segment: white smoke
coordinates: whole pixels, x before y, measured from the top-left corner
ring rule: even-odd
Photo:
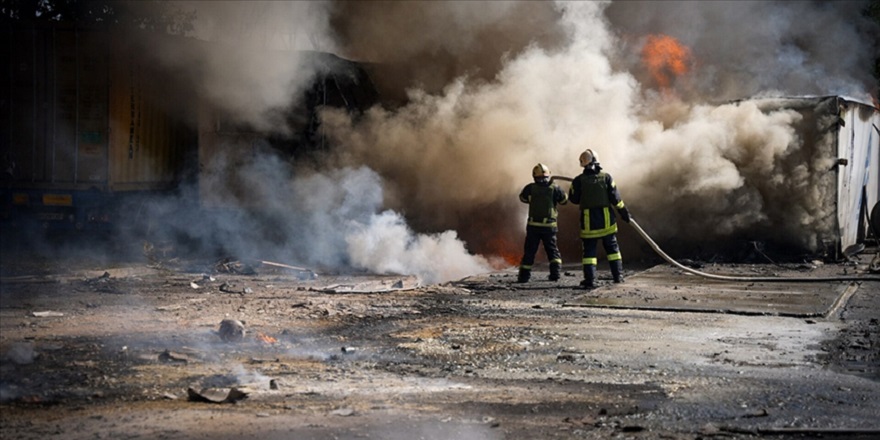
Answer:
[[[865,94],[871,80],[860,68],[877,49],[869,44],[874,31],[856,14],[864,2],[765,2],[747,6],[737,2],[338,2],[305,5],[269,2],[222,2],[216,9],[194,2],[199,11],[195,33],[224,48],[189,57],[159,48],[163,62],[195,75],[203,99],[260,128],[282,130],[278,119],[312,76],[313,70],[291,51],[302,49],[331,50],[344,57],[369,63],[378,87],[395,105],[373,108],[357,119],[344,112],[324,109],[321,129],[331,145],[329,159],[310,172],[266,172],[257,166],[235,167],[256,177],[239,176],[238,182],[254,189],[242,192],[270,212],[281,238],[258,250],[315,264],[417,274],[429,280],[445,280],[487,269],[485,256],[520,252],[526,208],[515,199],[537,162],[546,163],[556,175],[573,176],[580,172],[576,157],[586,148],[597,150],[604,168],[614,176],[632,213],[660,238],[687,244],[783,230],[786,241],[812,248],[825,239],[832,223],[828,195],[815,190],[826,162],[810,157],[793,127],[801,117],[794,111],[761,112],[754,104],[723,102],[760,94]],[[668,89],[658,91],[639,56],[649,34],[669,34],[690,48],[690,70],[672,81]],[[578,250],[573,207],[562,207],[560,242],[567,260]],[[256,240],[248,235],[239,240],[244,248]],[[830,26],[806,26],[802,23],[826,23]],[[853,50],[835,50],[842,42]]]
[[[310,83],[316,72],[316,66],[304,55],[305,51],[321,51],[334,52],[335,48],[328,29],[328,2],[317,1],[303,2],[186,0],[152,5],[135,3],[134,7],[149,8],[170,7],[194,17],[187,44],[182,44],[179,39],[158,40],[148,35],[140,44],[142,53],[183,76],[195,88],[200,100],[228,115],[228,119],[241,123],[246,123],[263,132],[285,132],[284,113]]]
[[[488,259],[469,253],[454,231],[432,234],[422,234],[412,231],[399,214],[383,208],[384,195],[382,178],[366,166],[334,168],[323,172],[296,167],[282,160],[276,154],[264,151],[249,162],[232,167],[224,156],[218,156],[211,168],[236,170],[235,175],[226,175],[225,186],[213,186],[213,190],[223,193],[227,202],[232,194],[240,194],[240,198],[232,200],[231,210],[218,207],[215,215],[196,219],[186,218],[171,226],[206,244],[215,243],[225,251],[247,260],[275,260],[309,265],[324,272],[348,268],[379,274],[417,275],[424,283],[440,283],[492,270]],[[159,203],[151,207],[152,212],[173,212],[176,202]]]
[[[311,250],[310,254],[301,257],[317,264],[328,266],[344,265],[381,274],[404,274],[417,275],[426,283],[444,282],[491,270],[487,260],[469,253],[453,230],[438,234],[418,234],[412,231],[399,214],[389,210],[382,210],[383,194],[381,178],[369,168],[361,167],[356,169],[342,168],[296,180],[291,185],[295,195],[292,205],[295,210],[292,217],[301,219],[300,225],[306,233],[301,239],[303,248]]]
[[[405,220],[398,213],[389,210],[371,217],[368,224],[353,223],[351,231],[345,236],[348,246],[348,253],[354,266],[368,269],[375,273],[416,274],[427,284],[460,279],[473,274],[486,272],[491,270],[487,260],[469,253],[454,231],[448,231],[438,234],[415,234],[406,224]]]
[[[470,253],[454,231],[420,234],[410,229],[401,215],[384,208],[383,177],[357,163],[336,168],[309,169],[277,154],[254,134],[290,135],[286,119],[319,70],[327,67],[312,62],[321,59],[305,55],[309,51],[336,52],[328,26],[330,2],[248,2],[184,1],[173,3],[179,10],[191,12],[195,20],[185,45],[178,39],[135,38],[146,53],[166,69],[181,73],[181,81],[195,86],[198,98],[201,113],[198,125],[202,142],[213,143],[209,148],[200,148],[198,187],[184,188],[186,198],[197,194],[201,204],[210,209],[211,215],[195,218],[181,217],[178,200],[161,200],[150,205],[153,212],[166,213],[169,228],[206,246],[218,248],[241,258],[270,259],[312,265],[327,270],[349,268],[381,273],[413,274],[432,284],[491,270],[487,259]],[[224,133],[215,133],[221,123]],[[204,120],[209,113],[215,120]]]
[[[672,35],[689,48],[697,62],[698,71],[690,80],[690,97],[718,102],[749,97],[772,92],[794,96],[838,94],[870,99],[869,92],[876,92],[876,79],[871,77],[870,67],[879,53],[876,27],[866,20],[863,13],[869,2],[848,0],[831,2],[803,1],[767,1],[748,3],[732,0],[707,2],[671,1],[622,1],[609,3],[606,13],[612,28],[628,42],[650,34]],[[626,67],[637,69],[633,62]]]
[[[527,6],[534,9],[553,8],[557,12],[534,15],[558,19],[549,24],[560,38],[522,46],[512,45],[495,54],[496,41],[458,48],[465,60],[477,53],[504,61],[488,81],[463,74],[449,79],[446,88],[431,94],[413,82],[406,106],[389,111],[377,109],[355,124],[341,113],[328,114],[323,121],[346,163],[366,163],[398,184],[392,206],[407,207],[407,217],[435,229],[452,228],[471,238],[487,230],[510,231],[522,226],[522,207],[499,201],[515,197],[536,162],[546,163],[558,175],[578,174],[577,155],[587,147],[598,151],[606,170],[616,177],[628,206],[662,238],[674,237],[681,242],[708,241],[750,233],[765,237],[775,228],[785,230],[786,241],[813,249],[827,236],[833,223],[827,197],[812,190],[824,165],[805,158],[803,165],[793,167],[789,158],[807,155],[792,125],[801,118],[795,111],[760,112],[753,104],[708,104],[765,93],[865,93],[869,79],[856,66],[868,67],[871,50],[854,50],[862,55],[835,55],[826,41],[845,41],[855,49],[865,40],[859,33],[855,12],[862,3],[831,7],[796,2],[762,3],[757,12],[739,2],[564,2]],[[652,90],[637,55],[647,33],[667,33],[692,46],[692,70],[662,94]],[[456,16],[456,27],[484,25],[478,19],[464,20],[481,5],[470,3],[450,3],[414,11],[417,21],[448,27],[443,17]],[[394,28],[394,12],[365,7],[351,21],[367,36],[370,21]],[[347,47],[355,52],[375,42],[368,53],[381,59],[394,59],[395,47],[386,40],[361,41]],[[839,23],[841,32],[801,25],[804,21]],[[486,209],[498,210],[487,225],[470,222]],[[516,8],[511,7],[495,17],[505,21]],[[427,54],[436,50],[436,41],[424,41]],[[418,58],[418,51],[409,45],[405,51]],[[437,13],[437,8],[455,9],[459,12]],[[516,32],[536,31],[527,25]],[[425,69],[437,69],[429,60]],[[438,35],[429,29],[421,35]],[[742,29],[734,34],[723,30]]]

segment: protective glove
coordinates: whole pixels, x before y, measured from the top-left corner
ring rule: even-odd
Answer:
[[[628,210],[625,207],[618,210],[618,211],[623,221],[627,223],[629,223],[632,218],[632,217]]]

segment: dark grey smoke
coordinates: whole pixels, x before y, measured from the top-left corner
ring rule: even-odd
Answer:
[[[736,236],[782,228],[789,243],[814,250],[832,232],[828,194],[818,195],[812,189],[825,162],[809,160],[803,170],[791,169],[792,158],[809,156],[793,127],[800,117],[793,112],[762,113],[751,104],[719,106],[726,101],[760,95],[846,94],[869,100],[874,84],[868,72],[878,47],[876,28],[859,15],[866,2],[671,2],[631,2],[493,3],[487,15],[474,12],[490,3],[434,2],[428,7],[394,3],[337,7],[333,21],[340,48],[353,58],[407,64],[412,79],[399,82],[407,88],[408,105],[392,111],[376,111],[354,126],[340,115],[329,115],[325,122],[347,160],[367,164],[391,179],[394,206],[405,208],[410,221],[437,229],[454,228],[467,237],[485,237],[485,230],[510,231],[522,228],[522,206],[507,202],[528,178],[534,163],[547,162],[556,174],[578,174],[577,154],[587,147],[599,151],[607,170],[614,174],[634,212],[663,239],[703,245]],[[650,76],[641,59],[641,49],[650,34],[670,35],[689,48],[688,70],[663,90]],[[543,19],[519,27],[510,25],[518,6]],[[421,75],[447,75],[443,87],[422,86]],[[514,248],[521,233],[502,232]],[[471,74],[466,65],[480,66],[480,75]],[[476,54],[491,61],[467,63]],[[417,26],[397,21],[411,15]],[[483,250],[478,238],[469,245]]]
[[[361,267],[382,272],[419,272],[407,263],[420,262],[421,268],[444,261],[463,264],[452,276],[488,268],[485,261],[467,254],[503,255],[513,264],[520,251],[525,210],[515,197],[537,162],[547,163],[556,175],[578,174],[577,155],[586,148],[597,150],[607,170],[614,175],[631,210],[662,240],[704,243],[750,233],[757,228],[787,227],[789,241],[812,249],[830,232],[827,195],[815,194],[815,171],[826,164],[818,159],[804,169],[790,169],[791,159],[806,154],[793,126],[800,116],[787,110],[766,114],[749,104],[722,105],[726,100],[776,94],[847,94],[865,98],[875,85],[867,72],[877,51],[876,29],[858,14],[866,2],[492,2],[264,2],[180,3],[198,9],[195,35],[211,48],[185,57],[167,47],[152,47],[152,55],[166,65],[189,75],[205,101],[262,129],[282,131],[274,118],[310,80],[313,69],[296,56],[266,56],[267,50],[326,50],[367,64],[388,103],[355,120],[343,112],[325,111],[322,126],[333,153],[319,172],[305,173],[282,160],[268,168],[260,160],[236,168],[236,181],[247,184],[250,201],[260,200],[276,228],[268,243],[246,233],[229,241],[245,253],[276,256],[307,263]],[[641,50],[651,33],[671,36],[689,49],[688,69],[663,89],[651,78],[641,60]],[[565,261],[578,260],[573,207],[563,208]],[[249,230],[247,223],[220,224],[215,227],[228,233]],[[339,186],[340,181],[364,186],[362,194]],[[431,280],[449,279],[448,275],[422,274]],[[771,203],[785,193],[788,204]],[[450,256],[436,252],[451,248]]]
[[[724,0],[703,2],[681,1],[622,1],[610,3],[605,13],[612,28],[630,48],[642,43],[647,34],[663,34],[673,36],[690,48],[696,63],[686,91],[691,99],[718,102],[770,93],[798,96],[840,94],[863,98],[869,93],[877,91],[877,79],[871,76],[871,66],[880,53],[877,27],[863,14],[870,1],[770,1],[748,2]],[[627,67],[639,73],[639,66],[631,60]]]

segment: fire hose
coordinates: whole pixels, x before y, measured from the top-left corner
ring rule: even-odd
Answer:
[[[716,280],[743,282],[818,282],[841,281],[880,281],[880,276],[868,275],[846,275],[822,277],[774,277],[752,276],[733,276],[712,274],[696,270],[686,266],[676,261],[663,251],[657,244],[642,228],[635,220],[631,218],[629,223],[660,257],[677,268],[694,275]],[[574,179],[561,176],[553,176],[550,180],[562,180],[570,182]]]

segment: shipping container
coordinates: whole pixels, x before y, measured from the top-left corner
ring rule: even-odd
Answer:
[[[878,199],[880,195],[880,117],[880,111],[871,103],[844,96],[810,96],[753,100],[765,111],[786,110],[796,110],[801,117],[794,127],[802,145],[797,154],[788,155],[786,167],[789,173],[810,173],[812,185],[799,189],[814,195],[817,206],[833,207],[826,229],[819,232],[821,239],[812,251],[820,251],[838,257],[863,245],[867,237],[878,239],[877,231],[871,230],[876,221],[869,216],[880,214]]]
[[[188,158],[197,150],[197,135],[178,110],[172,111],[173,102],[180,100],[179,91],[170,86],[169,77],[147,65],[125,47],[124,39],[118,38],[108,31],[87,29],[61,24],[30,24],[10,27],[4,31],[6,37],[0,55],[4,69],[0,86],[0,141],[2,148],[3,177],[0,198],[2,219],[12,223],[37,221],[45,227],[68,227],[80,229],[106,226],[120,215],[121,199],[143,194],[174,189],[184,173]]]
[[[3,72],[0,87],[0,141],[3,172],[0,193],[0,218],[7,226],[36,225],[50,229],[104,229],[143,219],[146,201],[180,189],[183,182],[199,187],[197,191],[184,191],[193,199],[179,202],[188,209],[213,208],[249,209],[250,191],[239,170],[269,154],[289,157],[324,146],[318,114],[322,107],[342,108],[351,113],[360,113],[379,101],[375,87],[360,64],[321,52],[294,53],[279,51],[261,55],[271,57],[298,57],[312,66],[312,80],[300,96],[292,97],[288,112],[283,118],[287,125],[272,132],[252,128],[238,116],[212,105],[199,94],[199,79],[165,70],[137,51],[127,37],[109,30],[89,29],[62,23],[20,23],[3,31],[6,38],[0,50]],[[191,57],[211,51],[223,51],[223,47],[187,38],[157,35],[139,36],[162,40],[161,47],[173,47],[180,56]]]

